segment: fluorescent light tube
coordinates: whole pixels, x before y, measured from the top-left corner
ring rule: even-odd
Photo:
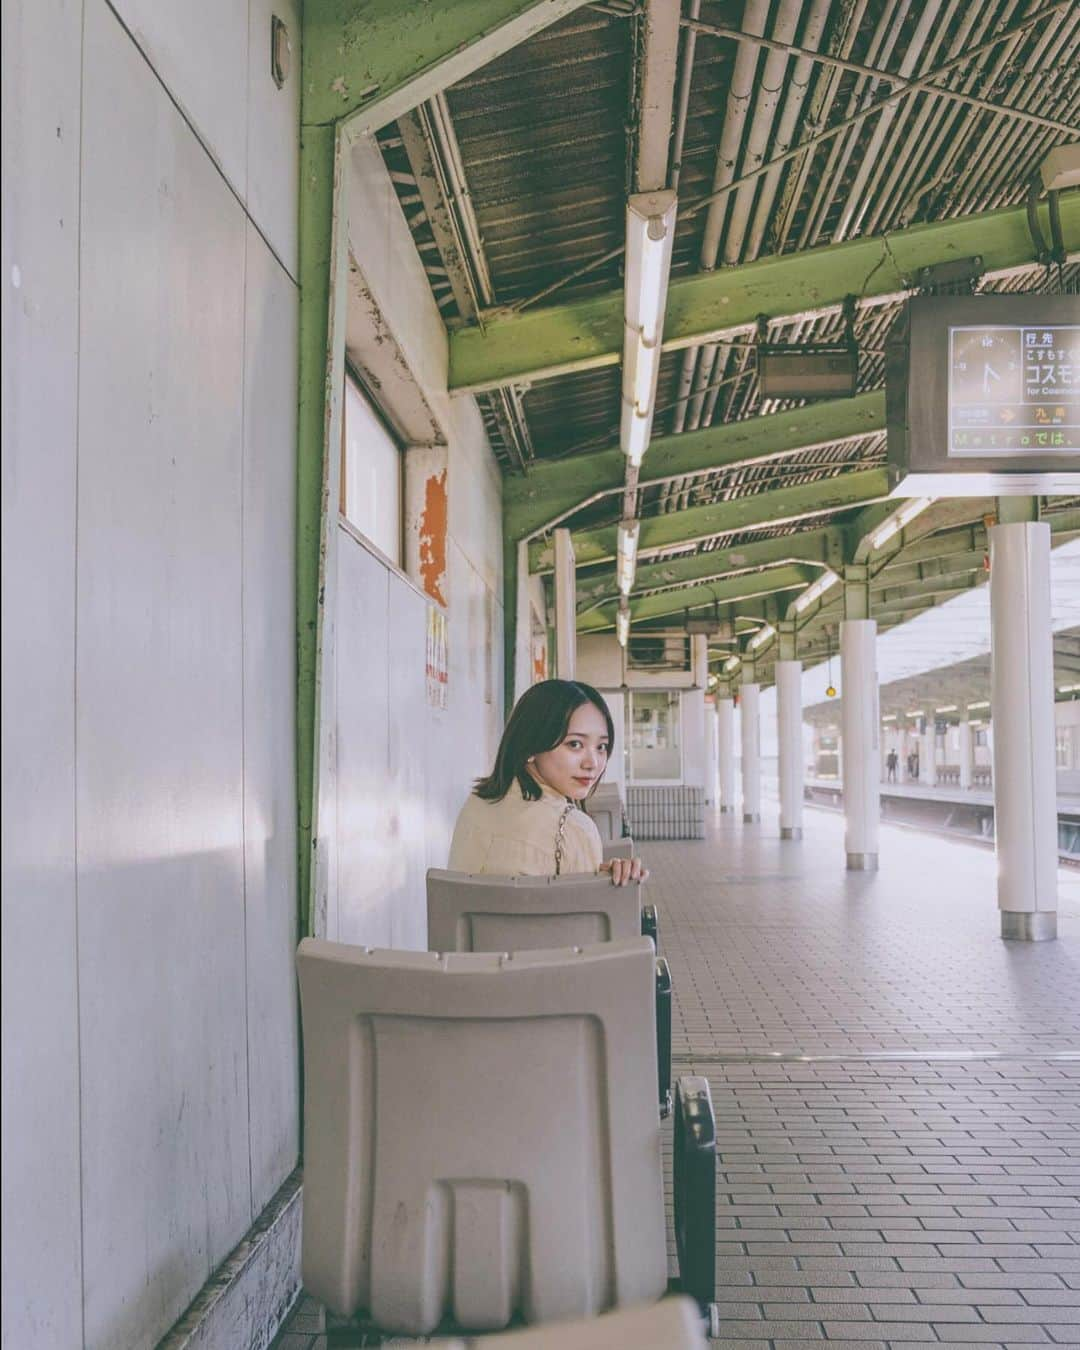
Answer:
[[[632,588],[636,569],[636,557],[640,525],[639,520],[619,522],[617,533],[617,583],[621,595],[628,596]]]
[[[775,634],[776,630],[771,624],[767,623],[750,639],[748,645],[751,650],[756,650],[771,638]]]
[[[621,431],[620,439],[623,452],[634,466],[640,466],[645,452],[648,446],[651,432],[652,415],[638,416],[630,405],[624,402],[622,406]]]
[[[840,580],[839,575],[831,571],[826,571],[800,594],[794,602],[796,611],[801,613],[827,590]]]
[[[740,658],[737,656],[733,655],[726,660],[723,667],[724,671],[731,672],[738,668],[741,663]]]
[[[677,210],[677,196],[672,190],[631,195],[627,200],[622,393],[621,447],[632,463],[639,465],[649,442],[660,362],[664,315]]]
[[[626,648],[628,641],[630,626],[630,613],[625,599],[619,603],[621,604],[616,616],[616,635],[619,645]]]
[[[926,497],[912,499],[885,521],[880,529],[872,537],[871,541],[873,549],[879,549],[930,505],[933,499]]]

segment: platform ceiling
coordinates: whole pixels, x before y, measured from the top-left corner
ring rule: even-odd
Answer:
[[[1049,149],[1080,138],[1080,6],[961,0],[684,0],[674,70],[667,179],[680,196],[672,279],[730,272],[769,257],[802,261],[791,294],[805,294],[836,248],[883,235],[885,255],[897,254],[919,228],[1019,206]],[[616,361],[555,373],[538,356],[523,374],[471,375],[505,482],[510,538],[531,537],[533,570],[550,569],[549,527],[556,521],[573,529],[579,556],[579,630],[600,631],[613,625],[614,577],[604,541],[624,513],[641,517],[643,553],[631,605],[635,628],[681,626],[686,612],[715,607],[708,589],[733,576],[754,576],[753,601],[723,601],[741,639],[782,613],[825,556],[793,583],[783,540],[842,526],[845,546],[884,494],[883,345],[905,292],[881,291],[872,274],[855,273],[846,284],[858,299],[859,389],[866,415],[854,420],[836,405],[807,407],[783,435],[773,430],[803,404],[762,399],[748,333],[664,352],[652,445],[637,482],[624,491],[618,445],[620,369]],[[377,133],[380,146],[451,336],[452,377],[478,349],[526,342],[525,318],[578,325],[621,291],[625,206],[648,127],[640,90],[647,60],[647,6],[610,0],[577,8]],[[984,580],[985,529],[994,501],[941,504],[881,566],[875,589],[878,623],[887,629]],[[979,292],[1080,292],[1080,258],[1042,266],[1029,259],[985,272]],[[769,340],[812,342],[838,338],[843,320],[832,302],[769,319]],[[839,614],[827,605],[801,635],[800,655],[811,664],[833,643]],[[1080,498],[1043,501],[1058,544],[1080,530]],[[694,437],[701,448],[687,470],[650,477],[650,464],[675,463]],[[972,253],[988,235],[975,223],[968,239]],[[718,643],[712,656],[719,663],[736,645]],[[711,191],[743,182],[708,205]]]

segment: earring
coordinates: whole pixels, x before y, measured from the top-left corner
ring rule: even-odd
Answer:
[[[531,756],[527,758],[527,763],[534,763],[535,761],[535,756]]]

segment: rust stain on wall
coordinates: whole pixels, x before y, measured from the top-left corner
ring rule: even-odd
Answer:
[[[420,522],[419,555],[420,574],[424,591],[443,606],[447,604],[441,589],[446,575],[448,519],[447,492],[447,472],[444,468],[441,473],[429,475],[425,483],[424,506]]]

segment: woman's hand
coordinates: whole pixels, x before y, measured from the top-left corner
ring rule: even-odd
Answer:
[[[645,881],[650,875],[639,856],[628,859],[624,858],[617,858],[601,863],[600,872],[610,871],[612,883],[619,886],[625,885],[631,881]]]

